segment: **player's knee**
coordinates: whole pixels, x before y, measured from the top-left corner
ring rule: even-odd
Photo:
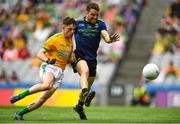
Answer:
[[[54,85],[48,84],[44,84],[43,87],[44,90],[50,90],[53,86]]]
[[[53,86],[54,77],[52,73],[45,73],[42,78],[43,84],[42,82],[42,86],[43,90],[50,90]]]
[[[81,76],[83,76],[88,77],[89,75],[89,71],[87,70],[83,71],[82,70]]]

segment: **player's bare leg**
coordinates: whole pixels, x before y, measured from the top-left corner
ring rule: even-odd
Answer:
[[[76,67],[78,72],[80,76],[80,84],[82,90],[81,93],[85,98],[88,94],[88,84],[89,70],[88,66],[85,60],[80,60],[77,64],[77,66]]]
[[[30,88],[29,89],[30,93],[32,94],[40,91],[44,91],[52,89],[54,82],[53,83],[54,77],[52,73],[45,73],[44,75],[43,73],[42,82],[44,82],[33,86]]]
[[[84,88],[88,88],[88,80],[87,80],[89,75],[89,71],[88,66],[85,60],[80,60],[77,64],[77,66],[76,67],[78,72],[80,76],[80,83],[82,90]]]
[[[56,88],[52,87],[54,88],[49,89],[51,90],[45,91],[43,92],[37,100],[28,106],[29,110],[31,111],[36,109],[40,107],[40,105],[41,107],[43,103],[47,101],[47,99],[51,97],[56,90]]]
[[[23,117],[23,115],[28,113],[39,108],[40,107],[49,99],[47,98],[50,98],[56,90],[57,89],[53,87],[53,88],[50,89],[50,90],[42,92],[42,93],[39,98],[30,104],[26,107],[22,109],[15,114],[15,120],[24,120]]]
[[[10,102],[13,103],[14,103],[27,96],[31,94],[33,94],[41,91],[45,91],[51,89],[53,87],[53,83],[54,77],[52,73],[45,73],[44,75],[43,73],[42,82],[44,83],[40,83],[33,86],[27,90],[26,90],[19,94],[10,98]]]
[[[89,93],[88,88],[88,83],[89,69],[87,64],[85,60],[80,60],[77,64],[76,68],[80,76],[80,83],[81,89],[82,89],[80,93],[79,98],[78,104],[74,107],[74,109],[79,115],[80,119],[85,120],[87,120],[87,117],[86,116],[83,108],[85,97],[87,97],[88,93]]]

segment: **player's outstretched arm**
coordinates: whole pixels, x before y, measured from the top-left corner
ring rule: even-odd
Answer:
[[[120,35],[116,34],[114,34],[110,36],[106,30],[102,30],[101,33],[102,36],[106,43],[110,43],[118,41],[120,37]]]

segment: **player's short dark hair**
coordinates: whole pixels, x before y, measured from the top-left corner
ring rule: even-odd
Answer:
[[[86,9],[89,13],[90,9],[94,9],[98,11],[100,10],[99,5],[97,3],[91,2],[93,3],[89,3],[86,8]]]
[[[74,18],[69,17],[65,17],[63,21],[64,26],[65,25],[69,25],[72,24],[76,25],[76,22]]]

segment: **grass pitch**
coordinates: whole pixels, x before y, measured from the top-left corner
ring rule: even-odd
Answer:
[[[180,123],[180,109],[178,108],[156,108],[136,107],[123,107],[115,106],[99,107],[95,107],[93,106],[85,109],[88,120],[79,120],[79,119],[78,115],[74,112],[73,108],[67,107],[43,107],[39,109],[25,115],[24,117],[25,121],[21,121],[13,120],[14,116],[14,113],[24,107],[6,107],[0,106],[0,123],[32,123],[30,124],[37,123],[169,123]]]

